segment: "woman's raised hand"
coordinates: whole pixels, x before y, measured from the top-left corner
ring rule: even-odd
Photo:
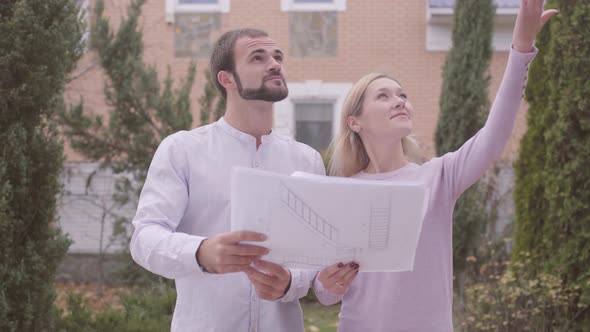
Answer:
[[[525,53],[531,52],[533,50],[533,46],[537,33],[540,32],[545,23],[553,16],[559,12],[555,9],[543,10],[544,0],[521,0],[520,8],[519,10],[513,35],[513,48],[520,52]]]

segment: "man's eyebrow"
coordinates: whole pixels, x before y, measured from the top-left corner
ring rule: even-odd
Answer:
[[[250,52],[248,56],[251,56],[255,54],[263,54],[267,52],[267,50],[263,48],[259,48]],[[282,56],[284,56],[284,55],[283,51],[279,49],[275,49],[276,50],[272,51],[273,53],[274,54],[278,54]]]
[[[257,53],[265,53],[266,51],[265,49],[261,48],[257,49],[256,49],[250,52],[249,56],[250,56]]]

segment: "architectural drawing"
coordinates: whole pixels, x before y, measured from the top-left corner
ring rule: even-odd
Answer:
[[[297,218],[301,223],[307,226],[316,233],[331,244],[335,246],[339,245],[338,229],[329,223],[315,212],[304,200],[296,195],[285,183],[281,182],[281,200],[285,205]]]
[[[371,206],[370,212],[369,231],[368,241],[366,247],[352,247],[340,241],[338,228],[321,216],[281,180],[281,201],[290,212],[295,216],[298,221],[309,229],[316,235],[325,240],[325,244],[333,247],[336,251],[337,258],[331,259],[326,259],[321,257],[299,256],[286,256],[282,257],[282,261],[286,263],[295,263],[311,267],[320,267],[343,261],[355,261],[363,250],[379,250],[386,249],[389,238],[391,211],[390,205],[384,206]]]
[[[264,259],[287,267],[316,270],[335,263],[355,261],[360,263],[361,271],[406,271],[411,270],[425,209],[427,191],[424,185],[417,183],[379,183],[372,181],[315,176],[305,177],[280,175],[253,169],[237,168],[232,175],[231,220],[233,230],[250,230],[268,234],[268,240],[262,244],[272,250]]]

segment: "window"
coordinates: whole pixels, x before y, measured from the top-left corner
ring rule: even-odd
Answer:
[[[180,13],[228,13],[230,8],[230,0],[166,0],[166,22],[171,23],[175,22],[175,14]]]
[[[316,103],[318,102],[298,102],[294,104],[295,122],[295,139],[298,141],[308,145],[321,152],[325,150],[329,147],[333,136],[332,132],[334,109],[334,103],[326,102]]]
[[[352,86],[350,83],[325,83],[319,80],[309,80],[301,83],[289,83],[289,96],[284,100],[274,104],[274,122],[273,131],[279,134],[291,137],[311,146],[321,152],[327,148],[337,133],[339,124],[337,120],[343,105],[346,96]]]
[[[337,56],[338,48],[338,16],[337,12],[293,12],[289,14],[289,54],[293,57],[333,57]]]
[[[316,11],[344,11],[346,8],[346,0],[281,0],[281,11],[301,11],[305,12]]]

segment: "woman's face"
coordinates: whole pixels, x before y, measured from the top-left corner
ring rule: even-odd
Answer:
[[[379,78],[370,83],[366,89],[360,117],[349,117],[349,125],[353,130],[359,132],[363,137],[384,138],[388,139],[395,138],[402,138],[410,134],[412,129],[412,124],[413,108],[399,83],[389,78]]]

